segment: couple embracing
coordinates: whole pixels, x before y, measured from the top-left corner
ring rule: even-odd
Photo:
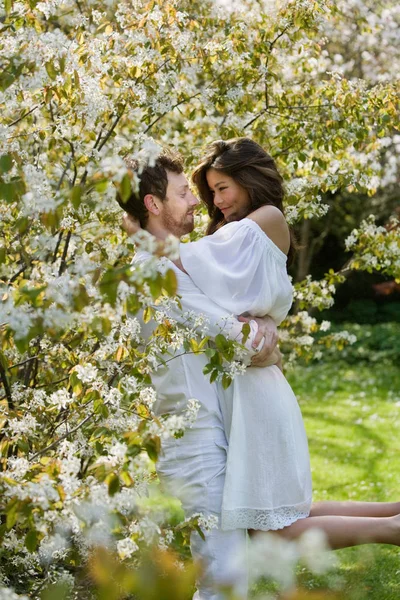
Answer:
[[[214,142],[192,176],[202,202],[206,204],[210,218],[206,236],[195,242],[180,244],[180,258],[168,264],[176,273],[182,310],[204,314],[209,322],[208,335],[216,337],[224,323],[224,336],[240,341],[244,319],[250,323],[250,334],[245,344],[247,353],[241,358],[246,368],[226,390],[219,382],[210,383],[203,370],[207,360],[202,354],[185,354],[178,350],[173,361],[159,367],[152,379],[157,393],[156,414],[180,414],[189,398],[196,398],[201,405],[195,424],[181,438],[166,440],[157,468],[161,483],[181,499],[186,516],[199,513],[218,518],[218,528],[206,532],[204,541],[196,531],[190,536],[193,559],[201,561],[203,567],[195,598],[199,600],[223,600],[223,586],[232,586],[238,598],[247,598],[246,566],[235,561],[247,536],[270,530],[292,540],[308,529],[317,527],[323,530],[332,549],[363,543],[400,543],[400,503],[326,502],[312,503],[311,475],[307,440],[298,403],[282,372],[279,351],[275,349],[278,326],[287,315],[292,301],[292,287],[285,267],[294,254],[293,237],[283,212],[283,182],[272,158],[255,142],[246,138]],[[128,215],[124,226],[131,234],[140,226],[162,241],[172,234],[179,238],[194,230],[194,208],[199,202],[189,188],[181,158],[171,153],[162,153],[153,166],[146,165],[141,169],[139,191],[122,204]],[[139,249],[133,262],[147,261],[150,255]],[[150,336],[155,324],[142,323],[143,337]],[[179,321],[183,314],[177,310],[172,317]],[[129,168],[137,170],[138,164],[128,161]]]

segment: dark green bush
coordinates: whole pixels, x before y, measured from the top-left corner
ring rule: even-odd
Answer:
[[[371,325],[366,324],[344,323],[339,325],[332,323],[331,332],[337,332],[345,330],[357,337],[357,342],[348,346],[341,351],[332,348],[323,353],[326,360],[335,360],[342,359],[349,363],[353,364],[358,362],[376,364],[377,362],[388,361],[399,366],[400,370],[400,322],[390,322],[388,323],[379,323]]]
[[[347,305],[341,308],[335,304],[333,308],[328,310],[322,311],[317,317],[322,320],[329,320],[335,323],[342,323],[374,324],[396,322],[400,323],[400,302],[396,301],[388,302],[377,302],[369,298],[360,299],[356,298],[349,301]]]

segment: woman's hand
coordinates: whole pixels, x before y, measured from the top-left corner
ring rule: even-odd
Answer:
[[[136,233],[141,229],[139,221],[132,216],[125,212],[123,215],[122,220],[122,227],[126,232],[128,235],[132,235]]]
[[[262,348],[252,359],[252,366],[268,366],[264,364],[268,359],[276,347],[279,339],[278,332],[276,324],[272,318],[268,316],[262,318],[254,317],[249,317],[239,316],[238,319],[241,322],[248,322],[252,320],[256,322],[258,326],[258,331],[252,344],[252,348],[256,348],[264,338],[264,344]],[[268,364],[272,364],[269,361]]]
[[[276,366],[283,372],[282,354],[277,346],[270,355],[263,361],[256,364],[252,361],[250,366],[255,367],[262,368],[274,365]],[[256,355],[257,359],[259,357]]]

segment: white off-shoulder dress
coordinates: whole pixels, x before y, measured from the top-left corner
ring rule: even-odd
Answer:
[[[219,385],[218,395],[229,445],[227,457],[221,516],[221,529],[237,529],[274,530],[282,528],[309,515],[312,492],[308,444],[300,408],[291,387],[277,366],[262,368],[248,367],[245,373],[236,377],[228,390]],[[188,275],[210,302],[235,315],[247,313],[253,316],[270,315],[279,326],[292,304],[292,287],[286,271],[286,256],[252,219],[245,218],[240,221],[229,223],[213,234],[197,241],[180,245],[181,261]]]

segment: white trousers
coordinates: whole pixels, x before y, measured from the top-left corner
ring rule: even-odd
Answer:
[[[169,440],[163,444],[163,453],[157,464],[157,470],[161,483],[166,491],[181,500],[187,518],[198,512],[208,516],[215,516],[220,520],[227,454],[227,443],[223,429],[217,428],[188,430],[181,439]],[[192,600],[225,600],[226,596],[220,588],[224,586],[230,586],[234,589],[237,599],[247,599],[247,566],[245,557],[247,532],[243,529],[224,531],[218,528],[204,531],[205,541],[196,531],[191,534],[191,549],[193,560],[200,562],[201,574],[197,582],[197,591]]]

